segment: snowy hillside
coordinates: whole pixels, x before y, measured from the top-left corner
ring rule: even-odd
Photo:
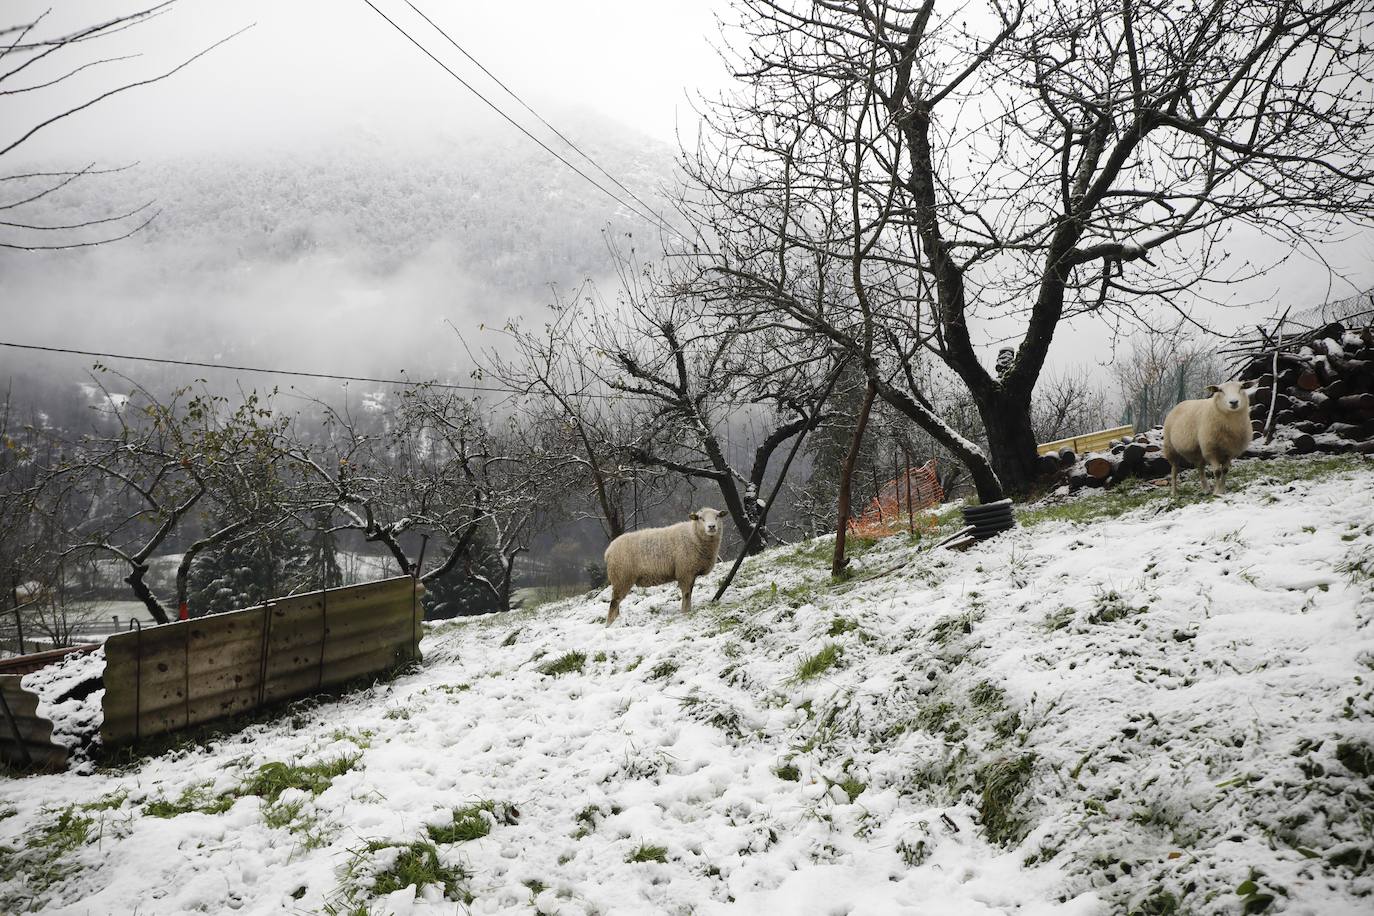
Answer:
[[[848,582],[830,583],[826,540],[769,552],[747,564],[730,598],[682,617],[672,587],[632,594],[616,627],[603,628],[605,605],[592,596],[517,614],[438,625],[424,641],[424,669],[338,700],[298,705],[277,720],[126,767],[0,782],[0,910],[76,913],[685,913],[851,914],[1368,913],[1374,902],[1374,464],[1346,458],[1244,464],[1231,477],[1238,493],[1176,506],[1147,484],[1027,510],[1024,527],[959,555],[895,537],[862,553]]]

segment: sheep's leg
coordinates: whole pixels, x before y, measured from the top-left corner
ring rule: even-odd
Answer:
[[[690,613],[691,607],[691,598],[695,582],[695,578],[683,581],[680,581],[679,584],[682,596],[682,603],[681,610],[684,615]]]
[[[1171,462],[1170,480],[1171,492],[1172,498],[1177,499],[1179,496],[1178,481],[1179,471],[1177,465]]]
[[[1214,471],[1215,481],[1214,494],[1221,495],[1225,493],[1225,483],[1226,477],[1229,472],[1229,466],[1224,463],[1218,463]]]
[[[1209,482],[1208,473],[1211,469],[1211,464],[1204,459],[1198,463],[1199,487],[1201,493],[1207,495],[1211,493],[1211,483]]]
[[[617,619],[621,602],[628,592],[628,588],[623,589],[618,586],[613,586],[609,612],[606,621],[606,626],[610,625]]]

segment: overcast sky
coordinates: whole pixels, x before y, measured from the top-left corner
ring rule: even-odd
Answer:
[[[126,93],[47,131],[26,151],[35,156],[81,148],[107,155],[117,152],[151,156],[170,151],[278,147],[356,129],[414,131],[463,130],[496,117],[361,0],[182,0],[167,13],[104,44],[103,49],[142,53],[141,58],[116,65],[120,74],[153,75],[247,25],[255,26],[167,82]],[[416,5],[515,91],[535,105],[584,106],[664,142],[672,142],[678,122],[693,124],[688,93],[725,83],[724,71],[710,44],[718,33],[713,0],[527,0],[519,4],[445,0],[417,0]],[[52,6],[49,29],[75,28],[142,7],[105,0],[5,0],[1,17],[8,23],[32,18]],[[400,0],[373,0],[379,8],[424,41],[456,71],[506,107],[513,104]],[[54,99],[49,95],[33,101],[49,108]],[[106,82],[113,66],[97,77]]]
[[[360,0],[182,0],[163,15],[101,45],[102,54],[140,53],[139,57],[85,73],[68,85],[72,101],[109,86],[115,77],[127,80],[156,75],[246,25],[253,27],[167,81],[122,94],[42,132],[13,159],[111,162],[208,153],[272,156],[286,150],[301,154],[363,134],[404,148],[428,138],[481,134],[525,141]],[[716,16],[729,14],[725,0],[528,0],[519,4],[415,0],[419,6],[507,84],[560,124],[578,124],[578,109],[609,118],[656,141],[675,146],[677,130],[694,131],[693,97],[728,86],[728,76],[712,45],[720,38]],[[1321,252],[1341,280],[1299,255],[1257,283],[1230,291],[1245,308],[1206,310],[1205,320],[1226,331],[1291,305],[1302,308],[1374,286],[1374,244],[1369,233],[1354,233]],[[139,5],[105,0],[4,0],[0,24],[23,21],[55,5],[44,26],[49,36],[138,9]],[[520,110],[399,0],[372,0],[512,114]],[[1051,359],[1059,363],[1110,361],[1109,331],[1091,318],[1060,330]],[[6,99],[0,129],[38,117],[60,101],[50,92]],[[1241,243],[1252,260],[1268,264],[1284,252],[1255,238]],[[0,318],[23,327],[22,307],[0,303]],[[1002,331],[985,329],[989,363]]]

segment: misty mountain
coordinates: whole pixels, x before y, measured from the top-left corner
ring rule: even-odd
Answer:
[[[457,341],[445,319],[469,333],[482,323],[499,326],[511,315],[532,315],[551,300],[551,284],[567,294],[585,279],[610,273],[604,231],[618,234],[623,244],[656,250],[657,235],[650,226],[524,138],[465,137],[409,145],[371,134],[270,157],[200,156],[142,163],[118,173],[84,178],[24,208],[25,220],[41,224],[63,224],[115,215],[151,201],[159,216],[146,229],[127,240],[105,246],[61,252],[0,252],[0,320],[14,339],[47,344],[164,353],[188,358],[286,360],[314,369],[358,372],[400,368],[442,374],[458,372]],[[672,150],[604,122],[584,122],[572,133],[599,163],[656,208],[664,205],[656,190],[672,181]]]

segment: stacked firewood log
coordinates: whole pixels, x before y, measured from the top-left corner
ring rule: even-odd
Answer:
[[[1356,452],[1374,455],[1374,314],[1364,314],[1286,335],[1281,329],[1242,340],[1223,351],[1236,378],[1258,384],[1251,396],[1251,417],[1255,440],[1245,456],[1262,458],[1318,452]],[[1056,455],[1041,456],[1041,470],[1048,480],[1054,475],[1071,488],[1104,487],[1130,477],[1158,478],[1167,476],[1171,469],[1162,452],[1162,426],[1115,441],[1106,449],[1079,457],[1068,447]]]
[[[1349,323],[1334,322],[1304,333],[1246,341],[1231,350],[1232,365],[1240,367],[1236,377],[1259,384],[1251,396],[1251,416],[1254,427],[1267,440],[1288,441],[1290,450],[1299,453],[1357,451],[1374,455],[1374,326],[1366,320],[1362,327],[1348,327]]]
[[[1064,476],[1064,482],[1073,489],[1084,487],[1100,488],[1130,477],[1154,478],[1169,475],[1169,464],[1162,451],[1162,427],[1156,427],[1148,431],[1116,440],[1108,448],[1079,457],[1071,449],[1065,448],[1056,456],[1042,456],[1042,462],[1049,471],[1049,462],[1045,459],[1053,459]]]

